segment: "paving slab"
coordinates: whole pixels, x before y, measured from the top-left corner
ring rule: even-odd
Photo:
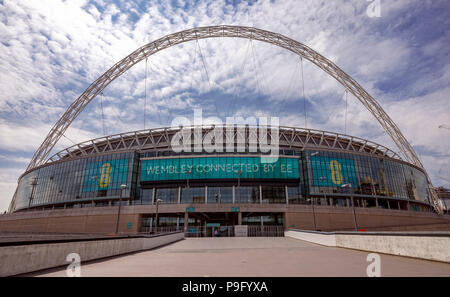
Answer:
[[[125,276],[176,277],[284,277],[313,276],[367,276],[366,270],[369,264],[367,260],[368,252],[332,247],[327,247],[287,237],[273,238],[257,237],[253,238],[188,238],[184,240],[158,249],[85,263],[81,262],[81,276],[109,276],[116,277]],[[450,276],[450,264],[390,255],[381,255],[381,276]],[[65,267],[28,274],[32,276],[66,276]]]

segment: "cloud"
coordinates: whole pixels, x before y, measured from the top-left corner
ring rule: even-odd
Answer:
[[[0,187],[1,191],[0,202],[0,211],[1,213],[8,209],[10,203],[14,193],[17,186],[17,180],[20,175],[23,171],[23,169],[11,168],[0,168]]]

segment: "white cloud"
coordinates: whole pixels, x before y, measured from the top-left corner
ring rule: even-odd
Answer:
[[[17,184],[17,180],[19,176],[23,171],[23,169],[11,168],[0,168],[0,194],[1,192],[0,201],[0,213],[2,213],[8,209],[10,203],[16,188]]]

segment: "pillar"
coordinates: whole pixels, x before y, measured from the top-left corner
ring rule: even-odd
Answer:
[[[152,190],[152,201],[151,203],[153,206],[155,199],[156,192],[155,194],[156,191],[154,187]]]
[[[286,205],[290,204],[289,203],[288,198],[289,200],[288,193],[288,188],[286,184],[285,189],[285,193]]]
[[[259,196],[260,204],[262,204],[262,187],[263,186],[259,185]]]
[[[235,204],[235,187],[233,184],[232,189],[232,203]]]
[[[185,212],[184,221],[184,232],[187,233],[188,231],[188,218],[189,220],[188,215],[188,214],[189,213]]]

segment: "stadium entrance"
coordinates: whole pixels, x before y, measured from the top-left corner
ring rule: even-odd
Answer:
[[[277,237],[284,236],[283,213],[230,212],[190,212],[188,208],[186,213],[160,213],[157,220],[155,214],[143,215],[141,223],[141,232],[153,234],[165,232],[178,231],[184,231],[186,237],[223,237],[246,236],[252,237],[263,236]],[[244,234],[236,234],[235,226],[243,226]]]
[[[186,213],[189,223],[186,230],[186,236],[191,237],[234,237],[234,226],[238,224],[239,217],[238,213],[228,212],[199,212],[195,213]]]

